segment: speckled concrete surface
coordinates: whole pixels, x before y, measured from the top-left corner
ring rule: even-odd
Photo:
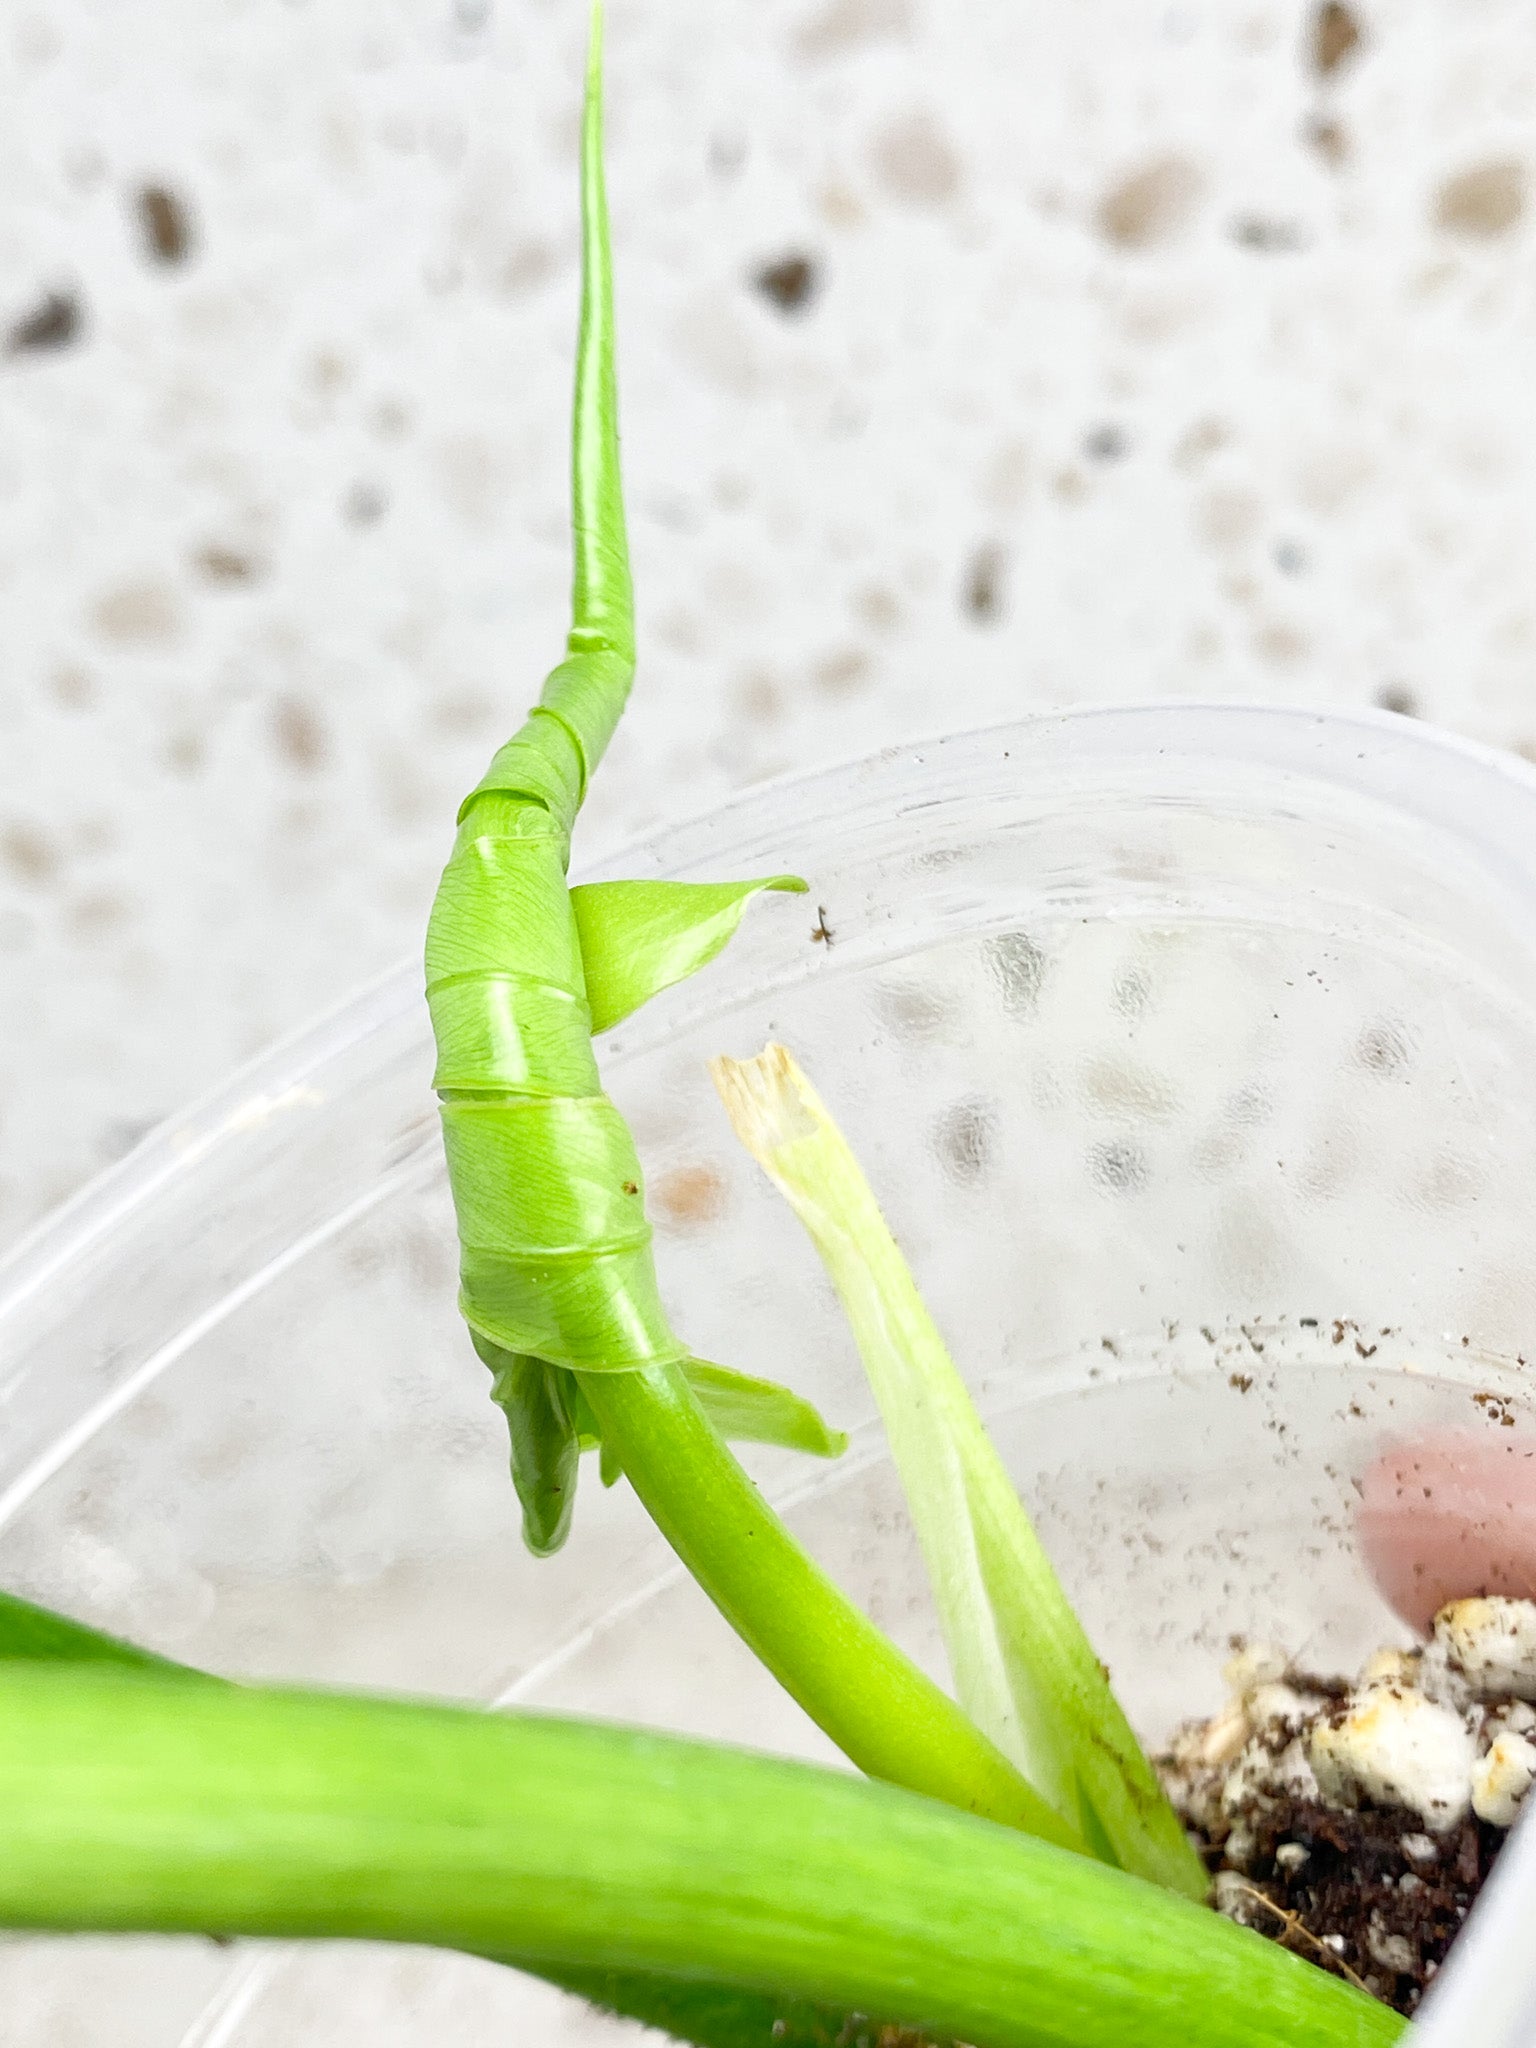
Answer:
[[[1369,7],[1092,0],[1074,8],[904,0],[612,0],[610,94],[628,470],[644,640],[642,686],[589,807],[587,845],[607,844],[766,775],[1030,707],[1175,694],[1401,707],[1497,743],[1535,749],[1536,259],[1526,185],[1536,137],[1536,34],[1519,0],[1401,0]],[[18,0],[3,24],[0,151],[0,601],[6,664],[0,690],[0,1238],[11,1235],[193,1090],[415,946],[457,799],[559,648],[565,575],[564,434],[575,281],[573,142],[584,23],[576,0]]]

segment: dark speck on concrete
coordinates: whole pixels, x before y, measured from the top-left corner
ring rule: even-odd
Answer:
[[[753,282],[757,290],[782,313],[793,314],[806,310],[818,292],[821,280],[819,266],[807,254],[793,252],[760,266],[753,274]]]
[[[1363,39],[1361,27],[1352,9],[1338,0],[1324,0],[1316,8],[1312,18],[1310,55],[1313,70],[1319,77],[1330,78],[1359,48]]]
[[[79,337],[83,326],[83,311],[79,298],[73,293],[57,290],[48,293],[11,325],[6,336],[5,351],[10,355],[59,351],[71,346]]]
[[[151,262],[164,267],[175,267],[185,262],[191,254],[194,240],[190,214],[182,200],[169,188],[160,184],[146,184],[136,193],[136,210],[145,252]]]
[[[1101,1188],[1114,1193],[1127,1194],[1136,1192],[1145,1186],[1149,1177],[1148,1163],[1139,1148],[1129,1142],[1117,1141],[1095,1146],[1090,1154],[1088,1165],[1090,1178]]]
[[[1414,717],[1419,715],[1418,701],[1411,690],[1400,682],[1387,682],[1376,691],[1375,702],[1378,708],[1405,717]]]
[[[388,501],[383,491],[376,485],[366,482],[357,482],[351,486],[344,497],[342,509],[345,520],[353,526],[364,527],[376,524],[385,515]]]
[[[1085,435],[1083,446],[1085,455],[1092,460],[1106,462],[1118,461],[1127,455],[1130,446],[1129,437],[1121,426],[1111,423],[1106,423],[1093,428]]]
[[[259,574],[261,566],[253,556],[240,550],[220,544],[210,544],[198,550],[193,558],[196,567],[207,580],[215,584],[228,585],[249,582]]]
[[[970,617],[980,623],[993,623],[1001,615],[1003,600],[1003,575],[1005,559],[1003,551],[996,543],[986,543],[976,549],[968,566],[963,593],[963,608]]]
[[[1314,115],[1303,126],[1303,139],[1314,149],[1330,169],[1338,169],[1347,161],[1349,154],[1348,138],[1341,124],[1332,118]]]
[[[1297,223],[1245,213],[1234,220],[1230,230],[1233,240],[1242,247],[1265,253],[1295,252],[1303,246],[1303,236]]]
[[[1465,237],[1488,239],[1502,235],[1520,222],[1526,206],[1526,171],[1522,162],[1514,158],[1498,158],[1473,167],[1448,178],[1441,187],[1434,208],[1434,225],[1445,231]]]

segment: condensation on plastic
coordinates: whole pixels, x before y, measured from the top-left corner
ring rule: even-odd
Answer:
[[[918,1561],[856,1359],[808,1247],[729,1136],[703,1061],[778,1037],[795,1047],[863,1158],[995,1435],[1135,1716],[1150,1738],[1214,1703],[1231,1634],[1267,1635],[1322,1667],[1346,1667],[1396,1628],[1362,1572],[1351,1528],[1356,1479],[1386,1442],[1428,1428],[1536,1427],[1528,1349],[1536,1306],[1536,774],[1403,719],[1155,706],[1044,719],[936,742],[755,792],[590,874],[709,879],[796,868],[812,894],[757,904],[725,957],[615,1030],[602,1063],[646,1160],[668,1310],[701,1353],[797,1385],[854,1438],[838,1466],[754,1451],[752,1467],[802,1537],[917,1657],[943,1670]],[[584,1481],[571,1545],[545,1565],[521,1553],[498,1416],[453,1311],[453,1254],[418,970],[382,982],[148,1139],[0,1265],[0,1581],[189,1659],[234,1672],[544,1703],[826,1757],[825,1745],[755,1667],[670,1559],[628,1494]],[[8,2038],[201,2048],[535,2040],[563,2048],[636,2037],[505,1971],[416,1950],[21,1941],[0,1948]],[[1422,2040],[1523,2048],[1536,1989],[1528,1946],[1498,1930],[1536,1914],[1536,1835],[1525,1829],[1432,2002]]]

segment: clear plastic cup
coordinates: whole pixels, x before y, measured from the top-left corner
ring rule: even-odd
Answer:
[[[1358,1476],[1384,1443],[1423,1428],[1531,1427],[1532,1379],[1519,1355],[1536,1326],[1536,773],[1405,720],[1231,708],[1157,707],[1030,720],[761,789],[610,864],[605,873],[720,878],[798,868],[812,895],[758,903],[726,956],[611,1034],[604,1065],[646,1159],[662,1280],[680,1328],[702,1354],[792,1381],[854,1436],[839,1464],[750,1452],[752,1468],[805,1542],[925,1665],[944,1669],[919,1563],[855,1354],[808,1244],[731,1138],[703,1062],[777,1038],[795,1048],[857,1147],[1068,1586],[1146,1737],[1215,1704],[1230,1636],[1269,1636],[1326,1669],[1402,1634],[1362,1571],[1352,1521]],[[191,1660],[234,1672],[538,1703],[824,1757],[828,1749],[682,1575],[628,1493],[585,1478],[570,1546],[549,1563],[522,1552],[500,1418],[454,1314],[453,1248],[417,971],[405,968],[154,1135],[19,1248],[0,1271],[0,1582]],[[0,1954],[0,2005],[16,2042],[265,2044],[596,2043],[634,2034],[492,1965],[420,1951],[95,1940],[13,1942]]]

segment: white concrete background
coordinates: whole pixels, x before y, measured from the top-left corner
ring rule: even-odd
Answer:
[[[1527,177],[1536,155],[1536,8],[1515,0],[1362,0],[1353,17],[1293,0],[971,0],[611,0],[609,101],[628,474],[644,648],[641,686],[588,807],[587,846],[610,844],[762,776],[1033,707],[1177,694],[1398,707],[1536,754],[1536,235]],[[559,652],[566,574],[564,448],[576,271],[574,150],[585,11],[577,0],[12,0],[0,22],[0,543],[0,1240],[10,1236],[194,1090],[416,946],[456,804]],[[181,262],[152,257],[139,194],[150,183],[175,193],[193,233]],[[802,253],[818,286],[798,312],[781,311],[753,282],[762,265]],[[63,343],[25,346],[51,293],[77,309]]]

